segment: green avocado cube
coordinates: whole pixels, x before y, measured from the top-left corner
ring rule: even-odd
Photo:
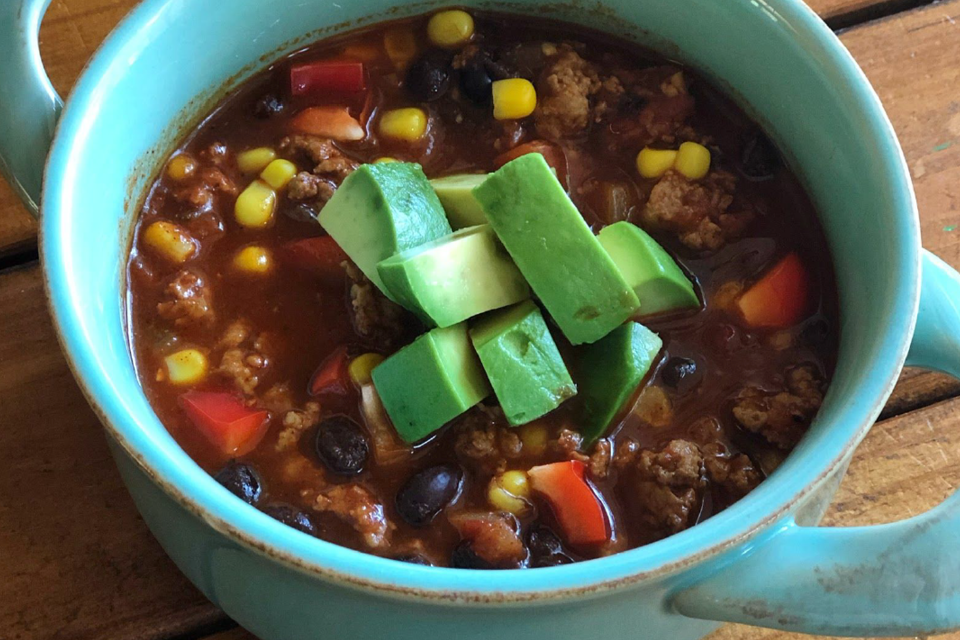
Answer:
[[[640,306],[637,296],[581,216],[541,154],[530,153],[508,162],[473,191],[495,231],[534,291],[569,341],[574,345],[595,342],[623,323]]]
[[[444,208],[451,226],[456,229],[485,224],[487,220],[483,210],[472,193],[473,189],[486,180],[489,174],[462,174],[443,177],[430,180],[431,184]]]
[[[566,400],[576,395],[578,389],[571,378],[538,307],[529,300],[510,308],[494,312],[477,323],[470,332],[473,343],[506,417],[511,426],[525,424],[553,410]]]
[[[398,254],[379,263],[378,274],[394,300],[417,315],[428,325],[448,327],[485,312],[501,308],[529,298],[530,294],[529,286],[489,226],[485,225],[461,230],[453,234]]]
[[[605,434],[615,417],[622,412],[627,402],[634,394],[657,360],[663,343],[660,337],[639,323],[630,322],[615,330],[602,340],[580,349],[576,370],[582,404],[580,431],[584,439],[584,445],[588,445]]]
[[[598,236],[600,243],[617,265],[625,279],[633,288],[640,301],[640,311],[644,316],[660,313],[700,307],[700,301],[691,282],[670,255],[647,233],[635,225],[623,220],[602,229]]]
[[[441,204],[418,163],[398,163],[363,164],[348,176],[320,212],[319,221],[321,225],[369,279],[388,295],[377,271],[377,263],[393,255],[452,233]]]
[[[488,396],[491,391],[480,362],[470,342],[465,323],[453,327],[433,329],[388,358],[372,371],[372,380],[384,407],[401,439],[409,444],[419,441],[437,430]]]

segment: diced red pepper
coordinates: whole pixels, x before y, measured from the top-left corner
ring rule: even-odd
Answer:
[[[179,404],[196,427],[224,454],[231,457],[244,455],[255,448],[267,431],[269,412],[248,407],[238,398],[231,393],[219,392],[188,391],[179,397]]]
[[[325,394],[347,394],[352,388],[349,376],[349,360],[346,346],[342,346],[326,358],[314,374],[309,384],[309,393],[314,396]]]
[[[585,466],[581,461],[572,460],[538,466],[530,469],[528,475],[532,489],[545,497],[550,505],[567,541],[575,545],[599,544],[607,540],[609,536],[604,507],[599,498],[585,479]]]
[[[365,89],[365,76],[363,63],[354,61],[319,61],[293,66],[290,71],[291,93],[296,96],[324,93],[333,93],[346,94],[357,93]]]
[[[291,124],[294,129],[301,132],[342,141],[353,141],[362,140],[366,135],[366,131],[357,120],[351,115],[346,107],[338,106],[319,106],[306,108],[292,118]]]
[[[328,236],[301,239],[287,243],[282,246],[281,256],[289,264],[305,274],[313,277],[330,286],[342,285],[345,279],[344,268],[340,265],[349,258],[332,237]]]
[[[809,310],[810,284],[808,273],[797,253],[790,253],[779,262],[739,298],[737,305],[743,317],[750,326],[761,328],[786,328],[799,322]]]
[[[497,156],[494,161],[494,166],[498,169],[505,164],[524,155],[531,153],[540,153],[548,164],[555,170],[558,179],[565,189],[567,185],[568,171],[566,157],[562,148],[557,144],[541,140],[535,140],[520,145]]]

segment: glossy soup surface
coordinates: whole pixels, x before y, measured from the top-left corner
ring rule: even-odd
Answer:
[[[129,260],[130,335],[141,382],[159,418],[188,453],[236,494],[289,525],[341,545],[407,561],[473,568],[539,567],[586,559],[644,545],[694,525],[741,498],[772,472],[804,434],[819,407],[835,362],[838,323],[832,264],[810,200],[758,127],[695,73],[628,44],[569,25],[496,14],[476,14],[472,40],[442,49],[430,43],[426,17],[384,24],[312,46],[271,66],[228,98],[184,140],[148,194]],[[578,436],[579,397],[527,426],[509,427],[492,396],[416,446],[405,446],[396,436],[368,379],[345,376],[315,395],[308,392],[316,370],[369,353],[388,356],[427,330],[412,315],[395,306],[327,244],[299,243],[325,235],[314,216],[355,166],[385,157],[419,163],[428,177],[494,171],[510,150],[543,152],[593,231],[623,219],[647,229],[693,280],[703,308],[639,319],[665,342],[655,366],[602,440],[585,447]],[[238,225],[234,203],[259,171],[241,171],[242,152],[264,146],[294,163],[298,175],[276,191],[276,211],[263,229]],[[806,295],[806,304],[781,326],[756,327],[738,310],[742,294],[785,260],[800,270],[783,296]],[[532,491],[525,470],[567,460],[582,462],[589,493],[574,498],[583,519],[600,516],[606,540],[578,543],[589,523],[571,521],[562,492]],[[264,427],[242,442],[217,439],[185,407],[195,391],[223,393]],[[322,60],[362,61],[364,90],[355,91],[348,75],[344,89],[291,96],[291,66]],[[710,149],[710,172],[694,180],[673,169],[650,179],[638,174],[637,157],[642,148],[673,149],[691,140]],[[496,120],[489,100],[490,82],[511,77],[529,79],[537,90],[537,110],[527,118]],[[427,115],[427,132],[417,140],[394,140],[379,129],[384,112],[410,106]],[[364,128],[362,140],[343,140],[330,114],[347,114]],[[578,353],[552,323],[553,338],[574,372]],[[316,106],[331,106],[318,129],[297,116]],[[176,384],[169,358],[175,354],[194,371]],[[191,348],[207,363],[191,364]]]

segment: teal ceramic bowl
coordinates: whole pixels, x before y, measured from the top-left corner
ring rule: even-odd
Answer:
[[[49,146],[42,190],[42,260],[53,318],[68,360],[94,409],[101,415],[122,474],[151,531],[185,574],[229,615],[264,640],[456,637],[462,640],[505,636],[536,640],[569,637],[622,639],[648,636],[681,640],[701,637],[723,620],[834,635],[925,635],[960,625],[960,498],[914,519],[878,527],[830,529],[816,527],[853,453],[877,416],[905,362],[960,375],[960,280],[954,271],[921,249],[914,196],[899,145],[874,91],[840,42],[800,0],[631,0],[466,2],[471,6],[560,18],[629,38],[697,67],[738,100],[775,136],[818,206],[835,262],[842,311],[841,350],[836,376],[816,423],[786,463],[743,501],[695,528],[651,545],[602,559],[549,569],[485,572],[419,567],[359,553],[300,534],[233,498],[182,451],[154,415],[135,377],[125,333],[121,276],[139,196],[182,130],[254,71],[309,41],[384,19],[426,12],[439,5],[381,0],[270,2],[266,0],[212,0],[147,0],[122,23],[91,61],[63,111],[43,72],[36,44],[39,22],[49,0],[7,0],[0,5],[0,155],[4,172],[34,207],[41,193],[41,168]]]

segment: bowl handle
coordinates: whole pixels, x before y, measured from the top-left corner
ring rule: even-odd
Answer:
[[[797,632],[850,637],[881,636],[923,636],[960,628],[960,491],[932,510],[904,521],[876,526],[842,528],[798,526],[792,519],[750,545],[711,574],[672,596],[673,605],[678,612],[689,617],[748,624]],[[960,376],[960,275],[936,256],[923,251],[921,302],[917,326],[907,363]]]
[[[3,91],[0,97],[0,173],[13,187],[31,213],[38,215],[44,165],[63,104],[44,71],[39,49],[39,30],[42,19],[51,0],[3,0],[0,5],[0,82]]]

